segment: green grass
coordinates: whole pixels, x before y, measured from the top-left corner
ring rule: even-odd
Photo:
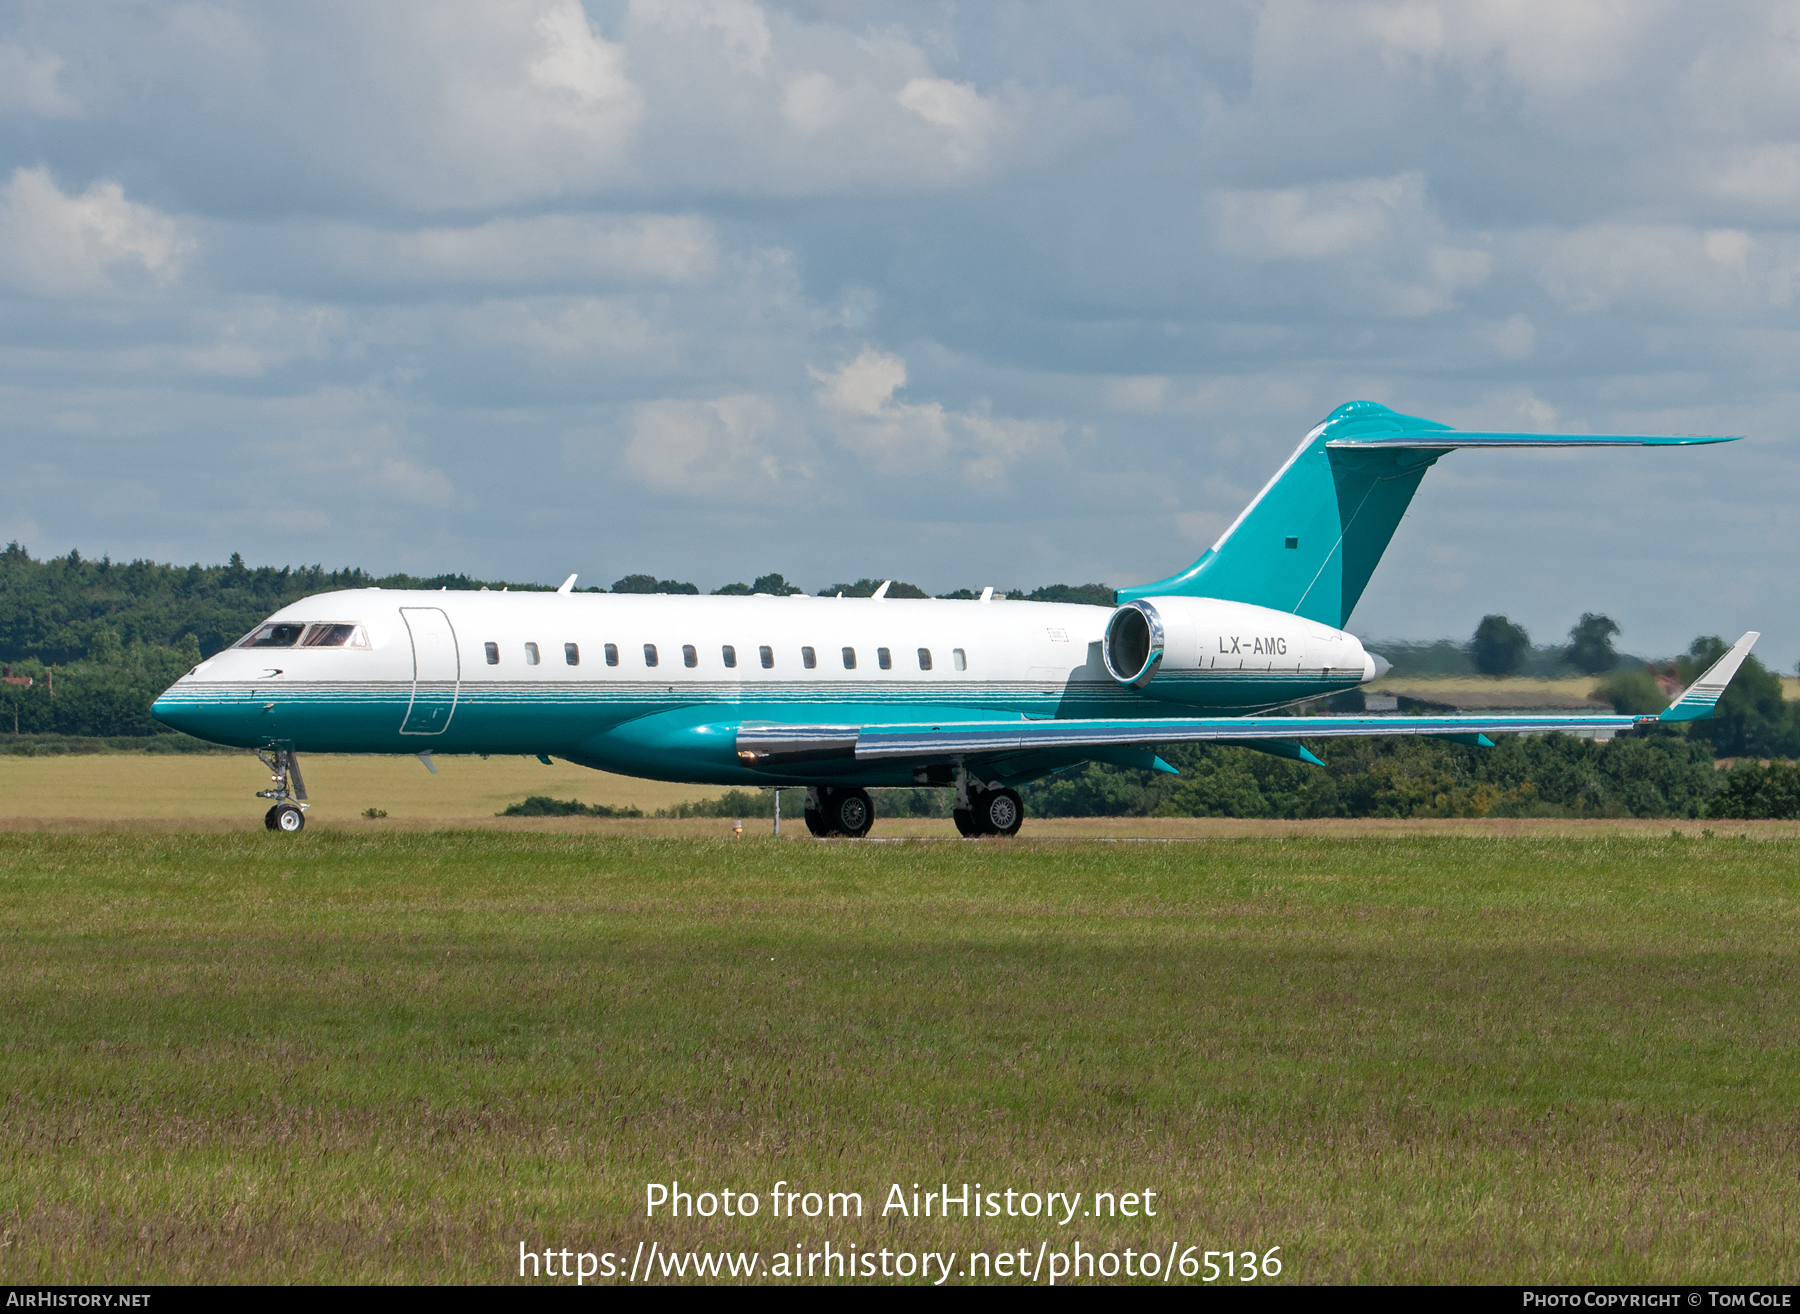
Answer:
[[[1176,844],[1012,843],[884,845],[663,841],[484,832],[202,836],[0,834],[0,1281],[507,1280],[519,1249],[671,1246],[989,1249],[1053,1246],[1283,1250],[1286,1281],[1794,1282],[1800,1275],[1800,845],[1786,840],[1364,838]],[[1028,1220],[748,1220],[643,1220],[645,1182],[767,1192],[776,1180],[861,1193],[873,1212],[892,1182],[982,1181],[989,1189],[1157,1190],[1159,1218],[1051,1226]]]

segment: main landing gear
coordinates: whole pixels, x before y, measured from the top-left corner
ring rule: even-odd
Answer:
[[[809,831],[816,837],[842,836],[848,838],[861,838],[867,835],[873,824],[874,810],[872,799],[865,789],[852,787],[816,786],[806,789],[804,818]]]
[[[973,779],[964,768],[957,768],[954,778],[956,793],[952,816],[956,829],[965,839],[986,836],[1009,837],[1018,834],[1024,817],[1021,796],[1009,787],[988,787]],[[820,785],[807,788],[804,821],[814,837],[862,838],[870,832],[874,818],[873,802],[867,791],[862,788]]]
[[[975,838],[988,835],[1010,837],[1019,833],[1023,819],[1023,806],[1019,794],[1011,788],[987,788],[971,778],[965,768],[958,767],[955,774],[956,793],[951,816],[959,833],[966,838]]]
[[[257,756],[270,769],[273,788],[257,792],[257,797],[275,800],[263,818],[267,829],[295,834],[304,828],[307,793],[295,753],[290,750],[273,750],[273,757],[258,750]]]

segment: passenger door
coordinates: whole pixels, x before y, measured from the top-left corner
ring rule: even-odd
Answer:
[[[441,609],[402,607],[400,611],[410,633],[414,663],[414,681],[411,701],[400,730],[402,734],[429,735],[441,734],[447,729],[457,698],[460,679],[460,663],[455,634],[446,614]]]

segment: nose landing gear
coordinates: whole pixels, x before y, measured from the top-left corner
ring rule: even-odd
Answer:
[[[297,833],[303,829],[305,822],[304,811],[308,807],[306,790],[296,754],[290,750],[273,750],[273,758],[258,750],[257,756],[270,769],[273,788],[257,792],[257,797],[275,800],[265,815],[265,828],[288,833]]]

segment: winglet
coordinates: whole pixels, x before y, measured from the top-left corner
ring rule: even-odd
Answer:
[[[578,575],[573,573],[555,590],[559,594],[570,594]]]
[[[1759,631],[1743,634],[1728,652],[1703,673],[1657,718],[1664,722],[1685,722],[1710,717],[1725,690],[1760,636]]]

